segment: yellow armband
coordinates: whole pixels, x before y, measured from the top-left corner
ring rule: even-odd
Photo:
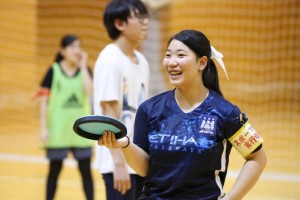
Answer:
[[[230,143],[235,147],[235,148],[244,158],[251,154],[257,147],[263,143],[263,139],[254,129],[249,122],[246,122],[234,135],[229,138]]]

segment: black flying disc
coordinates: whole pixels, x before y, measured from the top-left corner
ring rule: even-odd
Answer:
[[[105,116],[93,115],[89,115],[91,116],[85,116],[78,119],[74,122],[73,129],[79,136],[89,139],[93,140],[97,140],[102,137],[103,132],[106,131],[110,131],[114,133],[117,139],[121,138],[126,136],[127,132],[127,129],[123,123],[118,120],[111,117]]]

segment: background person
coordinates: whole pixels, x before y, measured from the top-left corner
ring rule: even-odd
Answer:
[[[148,12],[144,4],[139,0],[113,0],[106,6],[103,19],[106,30],[112,42],[105,47],[101,52],[95,64],[94,73],[94,113],[97,115],[106,115],[120,120],[126,125],[128,135],[132,140],[135,115],[138,107],[148,96],[149,80],[149,70],[148,63],[143,55],[137,49],[142,41],[146,39],[148,24]],[[120,149],[114,149],[110,150],[105,147],[97,147],[97,163],[104,180],[106,189],[106,198],[109,200],[134,200],[141,194],[143,183],[143,179],[132,169],[128,166]]]
[[[94,200],[94,195],[93,182],[90,163],[91,163],[92,149],[93,142],[82,138],[73,132],[72,128],[75,120],[80,117],[91,114],[90,96],[92,95],[92,79],[91,72],[87,66],[88,54],[81,49],[81,41],[76,35],[65,35],[61,41],[61,48],[56,58],[54,63],[47,72],[42,82],[39,94],[41,95],[41,133],[40,138],[46,148],[47,158],[50,160],[49,165],[49,172],[47,178],[46,195],[46,199],[50,200],[54,199],[55,193],[57,186],[57,181],[63,165],[63,160],[67,157],[67,153],[71,151],[78,162],[78,166],[82,179],[85,195],[87,200]]]

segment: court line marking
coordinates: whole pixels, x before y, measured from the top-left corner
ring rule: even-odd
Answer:
[[[49,162],[48,161],[45,157],[29,155],[12,154],[8,153],[0,153],[0,161],[11,162],[34,163],[32,164],[46,164]],[[284,181],[300,183],[300,174],[288,174],[284,173],[268,172],[264,172],[260,178],[260,179],[272,181]],[[64,165],[70,167],[75,167],[77,166],[77,162],[73,159],[72,158],[68,158],[64,160]],[[237,178],[239,173],[239,171],[235,170],[228,170],[227,177],[228,178]],[[96,170],[96,165],[94,161],[92,164],[92,168]]]

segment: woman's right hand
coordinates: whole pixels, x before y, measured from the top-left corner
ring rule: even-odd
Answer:
[[[98,140],[98,144],[101,146],[106,146],[108,148],[121,148],[126,146],[129,142],[127,137],[124,137],[117,140],[115,136],[115,134],[110,131],[104,131],[102,137]]]
[[[86,51],[81,51],[79,55],[79,66],[82,70],[82,68],[87,68],[88,53],[84,52]]]

